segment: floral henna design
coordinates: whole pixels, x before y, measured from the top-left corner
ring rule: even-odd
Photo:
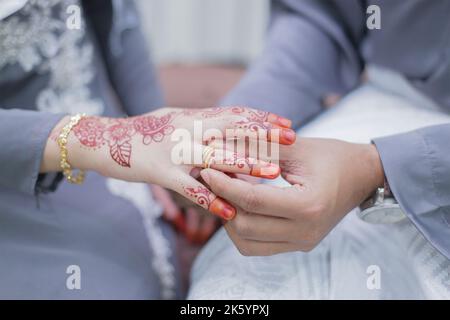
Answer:
[[[174,130],[174,126],[170,124],[173,119],[177,113],[176,112],[172,112],[161,117],[151,116],[139,117],[135,119],[133,123],[135,130],[143,135],[143,143],[146,145],[150,144],[152,141],[157,142],[161,142],[165,136],[171,134]]]
[[[220,164],[227,165],[231,167],[235,167],[239,169],[246,169],[242,173],[250,174],[251,175],[257,177],[269,179],[274,179],[279,176],[280,172],[280,168],[277,164],[263,161],[252,158],[246,157],[239,157],[237,153],[228,153],[225,159],[213,159],[213,165]]]
[[[245,112],[245,108],[243,107],[215,107],[211,108],[200,108],[188,109],[183,111],[183,114],[188,116],[200,114],[202,117],[206,118],[210,118],[218,116],[225,112],[231,111],[232,113],[239,114]]]
[[[255,122],[266,122],[268,119],[269,112],[262,111],[256,110],[249,110],[250,116],[249,115],[249,120]]]
[[[82,145],[93,148],[97,148],[102,146],[105,142],[103,135],[106,129],[106,125],[97,118],[91,117],[93,118],[85,118],[80,121],[78,125],[73,128],[73,132],[82,144]]]
[[[194,198],[197,204],[205,208],[209,208],[212,202],[215,198],[215,197],[206,187],[202,186],[197,186],[199,187],[184,187],[184,190],[187,195]]]
[[[124,167],[130,167],[131,154],[132,148],[130,141],[135,133],[134,129],[125,119],[124,121],[119,121],[115,124],[107,128],[103,135],[108,144],[110,148],[110,154],[114,161],[120,165]]]
[[[76,127],[74,127],[73,132],[83,146],[97,149],[107,144],[112,159],[122,167],[131,167],[132,146],[131,141],[134,136],[139,133],[143,136],[143,142],[146,146],[152,141],[161,142],[165,136],[173,132],[174,128],[171,124],[176,112],[173,112],[160,117],[150,115],[146,115],[133,118],[121,119],[104,119],[96,117],[83,118]]]
[[[183,114],[188,116],[193,115],[199,114],[205,118],[210,118],[217,117],[221,115],[226,112],[238,115],[242,115],[248,118],[249,121],[259,122],[263,122],[267,121],[269,113],[264,111],[255,110],[240,106],[229,106],[227,107],[216,107],[204,109],[192,109],[184,110]]]
[[[241,129],[248,129],[251,131],[257,132],[259,130],[263,130],[268,131],[271,129],[270,125],[268,125],[262,122],[254,121],[243,120],[241,121],[236,122],[236,125]]]
[[[238,157],[238,154],[234,152],[227,156],[223,161],[224,164],[227,165],[232,166],[236,166],[240,169],[242,169],[246,166],[247,166],[251,169],[253,165],[254,164],[250,163],[250,159],[248,158],[246,158]]]
[[[197,187],[185,187],[183,188],[186,195],[193,199],[193,201],[204,208],[226,220],[232,220],[236,214],[236,209],[232,206],[220,198],[216,196],[204,186],[199,186]]]

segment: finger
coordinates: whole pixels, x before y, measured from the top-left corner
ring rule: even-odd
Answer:
[[[192,177],[187,173],[181,170],[177,170],[176,172],[172,172],[169,178],[169,187],[193,202],[214,214],[226,220],[230,220],[233,219],[236,213],[236,209],[225,200],[217,196],[204,185]]]
[[[225,228],[230,238],[233,242],[241,254],[245,256],[270,256],[276,254],[295,251],[303,251],[303,246],[294,243],[284,242],[271,242],[259,241],[243,239],[236,234],[233,229],[226,224]]]
[[[230,139],[220,141],[216,140],[208,142],[208,146],[209,146],[215,149],[222,150],[230,152],[234,152],[242,157],[251,158],[264,161],[278,164],[280,151],[278,146],[274,146],[270,144],[265,141],[260,141],[253,139],[247,139],[243,137],[237,137],[237,136]]]
[[[247,118],[248,120],[256,122],[269,122],[283,127],[290,128],[292,124],[292,121],[288,119],[273,113],[252,108],[241,106],[228,106],[222,108],[227,114],[234,115],[240,115]]]
[[[262,184],[253,185],[245,181],[231,178],[219,171],[211,169],[206,169],[201,171],[201,175],[206,183],[210,186],[211,190],[219,196],[233,203],[249,212],[288,218],[292,216],[292,214],[300,209],[302,192],[297,188],[292,187],[288,188],[282,188],[274,186]]]
[[[226,137],[227,139],[233,136],[237,138],[242,139],[246,138],[267,141],[277,143],[284,145],[291,145],[295,143],[296,137],[296,132],[289,128],[285,128],[268,122],[258,123],[260,122],[253,122],[246,120],[241,120],[231,124],[235,126],[226,130]]]
[[[236,173],[245,174],[257,177],[269,179],[274,179],[278,177],[281,171],[279,166],[275,164],[252,158],[241,157],[235,152],[225,150],[215,149],[208,159],[203,159],[209,163],[202,164],[202,166],[207,165],[214,169],[229,173]],[[203,148],[212,148],[207,146],[206,146]]]
[[[227,223],[228,227],[232,229],[241,239],[271,242],[295,242],[295,236],[298,232],[297,228],[290,219],[262,215],[243,212],[240,211],[233,220]]]
[[[268,141],[278,143],[284,145],[291,145],[295,143],[296,139],[296,133],[292,129],[286,128],[282,128],[276,127],[272,125],[268,133]]]
[[[292,124],[292,121],[286,118],[280,116],[273,113],[269,113],[267,119],[268,122],[279,125],[280,126],[286,128],[291,128]]]

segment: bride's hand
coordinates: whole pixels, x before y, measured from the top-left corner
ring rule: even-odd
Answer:
[[[291,124],[288,120],[269,113],[241,107],[228,107],[190,110],[171,108],[164,108],[137,117],[123,118],[88,117],[82,119],[72,130],[68,140],[69,160],[73,167],[79,169],[96,171],[105,176],[124,180],[157,184],[177,192],[206,209],[227,220],[232,219],[236,213],[234,207],[214,194],[200,182],[190,176],[191,169],[203,166],[205,142],[202,132],[197,133],[196,123],[202,126],[202,130],[214,129],[225,136],[225,130],[238,128],[249,131],[258,130],[266,134],[258,135],[259,139],[272,140],[279,135],[279,143],[284,144],[292,144],[295,140],[295,132],[288,128]],[[267,162],[246,158],[245,155],[216,149],[213,158],[224,157],[226,161],[218,163],[211,159],[211,167],[225,172],[242,173],[260,177],[271,178],[278,176],[280,170],[278,166]],[[193,150],[194,161],[188,163],[184,160],[176,159],[177,153],[173,151],[176,146],[187,147],[183,150]],[[172,134],[179,136],[190,136],[181,143],[170,138]],[[68,120],[61,122],[55,129],[56,135]]]

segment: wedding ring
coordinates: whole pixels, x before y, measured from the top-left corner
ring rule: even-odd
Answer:
[[[203,150],[202,157],[203,164],[203,168],[210,168],[211,162],[212,157],[215,151],[215,149],[209,146],[205,146]]]

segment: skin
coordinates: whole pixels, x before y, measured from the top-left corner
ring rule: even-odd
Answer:
[[[232,203],[237,209],[237,217],[225,224],[225,229],[240,252],[246,256],[265,256],[292,251],[311,251],[333,229],[346,214],[365,200],[379,187],[384,185],[384,173],[378,153],[374,145],[348,143],[343,141],[326,139],[301,138],[291,147],[281,147],[281,159],[280,163],[283,177],[292,185],[284,188],[262,184],[254,185],[238,179],[233,179],[222,173],[212,169],[202,170],[201,175],[213,192]]]
[[[187,240],[189,244],[196,245],[201,245],[207,242],[209,239],[222,224],[220,220],[217,216],[209,214],[205,209],[201,208],[182,196],[156,185],[151,185],[152,194],[158,201],[163,208],[163,215],[164,219],[172,224],[177,231]],[[262,182],[260,178],[254,177],[247,175],[242,175],[228,174],[229,176],[245,180],[254,184]],[[202,181],[200,174],[201,169],[197,168],[191,172],[191,176]]]
[[[257,130],[263,134],[257,136],[261,139],[270,140],[279,135],[281,144],[292,144],[295,140],[295,132],[282,125],[291,125],[288,120],[269,113],[242,107],[228,107],[226,108],[212,108],[197,110],[188,110],[173,108],[163,108],[137,117],[123,118],[88,117],[82,119],[71,131],[67,143],[69,162],[73,168],[90,171],[95,171],[105,176],[128,181],[156,184],[177,192],[198,205],[226,220],[232,219],[236,213],[235,208],[226,201],[216,195],[204,185],[189,174],[194,167],[202,167],[202,163],[186,164],[175,164],[171,158],[171,151],[177,143],[170,140],[170,135],[177,129],[184,129],[190,132],[193,140],[188,143],[203,147],[209,141],[202,141],[202,137],[195,138],[194,125],[195,120],[202,120],[203,130],[216,129],[224,133],[226,129],[239,130],[239,134]],[[211,162],[211,167],[222,171],[248,174],[258,176],[263,172],[269,178],[279,175],[280,168],[263,161],[252,159],[225,150],[215,150],[214,156]],[[47,142],[40,170],[41,174],[60,170],[60,151],[56,139],[69,118],[65,117],[54,128]],[[219,156],[225,159],[232,159],[232,162],[220,161]],[[269,170],[259,170],[262,168],[269,168]]]

